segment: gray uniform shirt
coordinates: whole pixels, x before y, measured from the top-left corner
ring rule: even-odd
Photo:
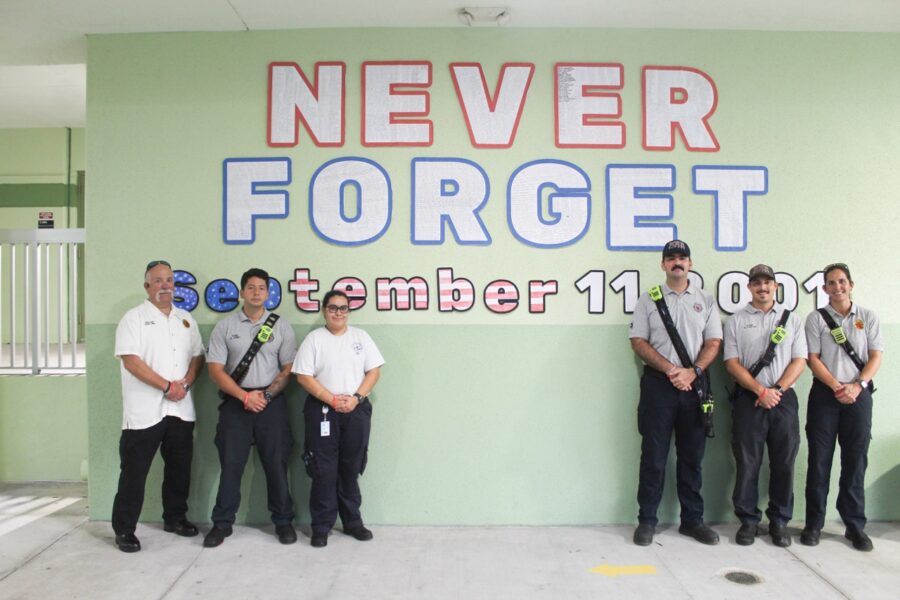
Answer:
[[[700,289],[690,284],[684,293],[678,294],[664,284],[662,286],[663,296],[677,330],[692,361],[695,362],[705,340],[710,339],[722,339],[722,327],[715,300]],[[629,338],[641,338],[647,340],[655,350],[675,365],[683,366],[674,348],[656,305],[650,297],[647,291],[638,298],[630,328]]]
[[[818,311],[813,311],[806,319],[805,329],[809,353],[816,353],[829,371],[839,382],[847,383],[857,380],[859,371],[845,351],[834,340],[826,323]],[[864,363],[868,362],[870,350],[883,351],[883,342],[880,330],[880,322],[875,313],[853,303],[847,316],[843,317],[829,305],[825,308],[831,315],[837,325],[841,326],[851,345]]]
[[[241,309],[218,322],[210,337],[207,358],[207,362],[223,364],[227,373],[233,372],[270,314],[267,310],[258,321],[252,322]],[[247,374],[240,385],[244,388],[260,388],[269,386],[280,372],[282,365],[292,363],[297,350],[296,337],[291,327],[282,316],[275,324],[269,341],[263,344],[250,366]]]
[[[724,328],[723,361],[737,358],[742,366],[749,370],[762,356],[769,344],[770,338],[784,311],[774,307],[766,313],[748,304],[735,313],[727,320]],[[760,371],[755,379],[765,387],[774,387],[792,360],[798,358],[806,359],[808,354],[806,339],[801,319],[792,312],[785,326],[786,336],[775,348],[775,355],[772,363]]]

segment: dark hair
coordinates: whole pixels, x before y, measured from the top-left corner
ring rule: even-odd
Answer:
[[[326,293],[324,297],[322,302],[323,308],[328,306],[329,302],[333,297],[338,296],[342,297],[349,302],[349,298],[347,294],[342,290],[337,289],[333,289]]]
[[[847,279],[850,284],[854,284],[852,278],[850,274],[849,267],[844,263],[833,263],[826,266],[823,271],[823,278],[827,279],[828,273],[834,270],[842,270],[846,275]]]
[[[263,279],[268,287],[269,275],[265,270],[258,268],[251,268],[242,275],[240,284],[241,284],[240,288],[242,291],[245,287],[248,280],[252,277]]]

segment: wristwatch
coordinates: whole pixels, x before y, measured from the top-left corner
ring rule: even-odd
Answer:
[[[859,384],[862,388],[864,390],[868,389],[869,383],[869,381],[862,379],[861,378],[858,382]]]
[[[354,393],[353,396],[357,399],[358,403],[362,403],[364,401],[368,400],[368,396],[363,396],[358,393]]]
[[[785,390],[784,389],[781,385],[776,384],[774,387],[775,390],[783,394]]]
[[[267,390],[263,392],[264,397],[267,403],[267,404],[272,402],[273,398],[272,394]]]
[[[189,392],[191,388],[192,387],[190,383],[185,383],[187,384],[183,384],[183,389],[185,393]]]

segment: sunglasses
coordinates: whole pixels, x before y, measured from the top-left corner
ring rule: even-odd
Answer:
[[[150,270],[159,265],[163,265],[171,269],[171,264],[164,260],[155,260],[148,263],[145,269],[145,273]]]

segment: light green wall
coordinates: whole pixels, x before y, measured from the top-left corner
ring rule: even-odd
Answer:
[[[52,481],[81,480],[87,476],[88,438],[86,380],[84,376],[0,376],[0,481]]]
[[[371,462],[363,481],[366,519],[374,523],[616,523],[634,521],[639,440],[635,426],[638,368],[629,347],[620,296],[609,293],[606,313],[592,316],[572,283],[589,269],[604,269],[610,277],[627,268],[640,269],[643,288],[659,280],[658,253],[608,252],[605,241],[604,167],[609,163],[672,164],[677,168],[675,219],[710,289],[723,273],[765,261],[803,281],[828,261],[841,258],[853,264],[857,300],[881,314],[888,346],[882,371],[868,481],[870,518],[897,518],[898,469],[897,368],[892,351],[900,319],[891,298],[898,293],[893,252],[872,252],[870,247],[896,247],[897,216],[891,191],[900,187],[900,131],[894,99],[900,95],[900,36],[715,32],[570,30],[318,30],[250,33],[95,36],[89,37],[87,159],[91,169],[87,203],[89,241],[87,321],[92,518],[107,519],[118,473],[117,443],[121,413],[117,367],[112,355],[115,322],[141,299],[141,265],[162,256],[199,278],[198,291],[217,276],[236,280],[246,267],[263,265],[285,285],[296,267],[310,267],[325,289],[339,276],[360,276],[373,291],[375,276],[421,275],[433,282],[436,267],[450,266],[482,288],[491,279],[559,278],[560,291],[546,314],[491,315],[479,301],[469,313],[374,311],[374,300],[352,318],[374,336],[388,361],[377,389]],[[409,243],[410,159],[421,156],[463,157],[481,164],[491,179],[492,196],[481,214],[494,240],[489,247],[444,246],[415,248]],[[593,214],[590,231],[577,244],[558,250],[539,250],[516,242],[506,224],[506,182],[515,167],[538,158],[558,158],[580,165],[592,179]],[[392,227],[376,244],[353,248],[330,246],[313,235],[308,219],[307,192],[310,176],[323,162],[339,156],[362,156],[379,162],[390,175],[394,192]],[[270,149],[265,144],[267,64],[295,60],[309,74],[315,61],[347,62],[346,147],[314,148],[302,128],[298,147]],[[684,65],[704,70],[715,79],[720,99],[711,124],[723,149],[715,154],[686,152],[679,141],[674,152],[646,152],[640,146],[640,68],[645,65]],[[621,94],[629,141],[623,150],[560,150],[553,147],[552,64],[564,61],[622,62],[626,86]],[[430,117],[436,125],[432,148],[364,148],[360,147],[360,62],[385,59],[433,61]],[[508,150],[476,150],[470,146],[446,65],[475,60],[482,62],[491,87],[504,61],[532,61],[537,69],[514,147]],[[225,246],[221,233],[222,159],[289,155],[294,166],[289,219],[259,222],[255,245]],[[690,192],[690,169],[695,164],[768,166],[770,193],[750,201],[749,247],[742,253],[713,250],[712,201]],[[199,412],[191,514],[205,521],[214,499],[218,467],[212,440],[216,420],[214,391],[206,380],[197,387]],[[708,447],[704,476],[709,521],[729,520],[733,473],[722,372],[719,364],[719,435]],[[265,523],[264,483],[258,468],[247,471],[242,519]],[[320,318],[295,311],[289,293],[281,310],[302,337]],[[145,519],[159,519],[159,465],[149,481]],[[292,470],[296,503],[303,508],[309,487],[294,455]],[[661,520],[678,519],[670,473]],[[802,518],[805,453],[797,465],[797,516]],[[201,305],[194,313],[206,335],[219,317]],[[801,291],[799,313],[813,309],[813,297]],[[294,430],[300,433],[298,395],[294,390]],[[805,396],[810,376],[805,373],[798,391]]]

